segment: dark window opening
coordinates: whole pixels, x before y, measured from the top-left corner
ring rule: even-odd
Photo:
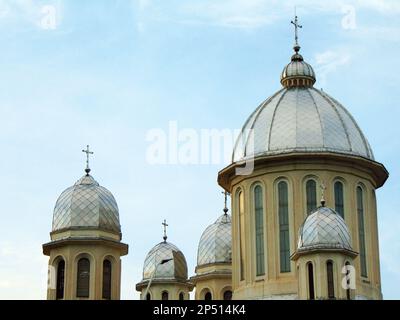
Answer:
[[[65,262],[66,261],[62,260],[58,262],[57,270],[56,289],[56,299],[59,300],[64,299],[64,291],[65,271]]]
[[[78,298],[89,298],[89,294],[90,274],[90,262],[87,258],[83,258],[78,261],[77,282],[77,294],[76,294]]]
[[[103,263],[103,290],[102,295],[103,299],[111,299],[111,288],[112,280],[111,282],[112,270],[112,265],[110,261],[108,260],[104,260]]]
[[[308,280],[309,298],[310,300],[314,300],[315,299],[314,284],[313,270],[313,266],[312,263],[309,263],[308,266]]]

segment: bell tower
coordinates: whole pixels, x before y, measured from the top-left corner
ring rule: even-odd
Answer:
[[[128,245],[121,242],[122,238],[118,207],[114,197],[107,189],[103,187],[90,175],[89,157],[92,153],[87,145],[85,152],[87,156],[86,174],[73,185],[65,190],[58,199],[54,208],[52,228],[50,235],[51,241],[43,245],[43,253],[49,257],[49,272],[47,296],[47,300],[112,300],[120,299],[121,265],[121,256],[128,254]]]

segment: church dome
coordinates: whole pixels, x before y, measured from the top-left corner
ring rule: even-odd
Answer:
[[[231,229],[231,217],[227,214],[223,214],[217,221],[206,228],[201,237],[198,248],[197,266],[205,265],[215,263],[231,263],[232,238]]]
[[[152,278],[156,280],[177,281],[186,281],[188,277],[188,270],[185,257],[181,251],[174,245],[168,242],[164,241],[152,248],[145,259],[143,271],[143,281],[148,280]]]
[[[263,102],[250,116],[245,123],[235,144],[232,161],[236,162],[255,157],[293,153],[336,153],[362,157],[374,161],[373,153],[366,138],[354,119],[344,106],[326,93],[313,87],[316,79],[313,68],[308,64],[298,52],[301,48],[297,45],[292,60],[284,69],[281,76],[282,89]]]
[[[321,206],[311,213],[304,222],[299,231],[298,248],[298,252],[316,249],[342,249],[352,251],[350,232],[343,218],[337,213],[334,210],[327,207]]]
[[[311,65],[305,62],[303,58],[300,54],[296,53],[292,57],[290,63],[286,66],[282,72],[281,77],[281,82],[283,86],[288,87],[292,87],[301,85],[302,86],[312,86],[316,82],[316,78],[315,73]]]
[[[110,191],[100,185],[91,175],[87,174],[80,179],[72,186],[65,190],[60,196],[57,201],[54,209],[52,231],[61,231],[69,229],[99,229],[116,233],[120,233],[121,229],[119,221],[119,212],[117,204],[113,196]]]

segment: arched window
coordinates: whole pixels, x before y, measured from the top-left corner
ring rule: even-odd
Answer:
[[[182,291],[179,295],[179,300],[184,300],[184,294]]]
[[[209,292],[208,291],[205,295],[204,300],[212,300],[212,294]]]
[[[311,262],[310,261],[307,265],[308,275],[308,284],[309,298],[310,300],[314,300],[315,299],[314,282],[314,277],[313,266]]]
[[[335,299],[334,286],[334,280],[333,269],[333,265],[332,261],[328,261],[326,265],[327,269],[327,279],[328,297],[330,299]]]
[[[103,290],[102,295],[103,299],[111,299],[111,285],[112,269],[112,265],[110,261],[108,260],[104,260],[103,263]]]
[[[146,298],[146,300],[150,301],[151,300],[151,296],[150,293],[147,293]]]
[[[239,233],[240,259],[240,280],[244,280],[245,270],[244,271],[245,261],[245,224],[244,203],[244,196],[242,191],[240,191],[238,196],[239,202],[238,200],[239,220],[239,229],[240,235]]]
[[[85,258],[81,258],[78,262],[77,279],[77,297],[82,298],[89,298],[89,294],[90,274],[90,263],[89,259]]]
[[[334,185],[334,189],[335,205],[335,210],[344,220],[344,200],[343,187],[343,183],[339,181],[336,181]]]
[[[168,291],[163,291],[162,294],[162,300],[169,300],[169,295]]]
[[[361,270],[361,276],[366,277],[367,277],[367,273],[366,250],[365,237],[364,214],[364,207],[363,190],[360,186],[358,187],[357,188],[357,207],[358,221],[359,243],[359,251]]]
[[[289,223],[288,200],[288,186],[285,181],[281,181],[278,185],[278,202],[279,226],[280,260],[280,272],[290,272],[290,253],[289,230]]]
[[[306,184],[306,196],[307,210],[307,214],[309,214],[317,208],[317,199],[316,184],[315,180],[308,180]]]
[[[256,258],[256,276],[260,276],[265,274],[264,253],[264,234],[263,211],[263,194],[261,186],[256,186],[254,189],[255,216],[255,226]]]
[[[232,300],[232,291],[230,290],[228,290],[224,292],[223,296],[223,300]]]
[[[56,299],[59,300],[64,299],[64,291],[65,271],[65,262],[64,260],[60,260],[58,263],[57,268],[56,288]]]
[[[346,296],[347,300],[351,300],[350,282],[349,273],[350,275],[350,264],[348,261],[345,263],[346,269],[346,276],[347,280],[346,282],[347,286],[346,291]]]

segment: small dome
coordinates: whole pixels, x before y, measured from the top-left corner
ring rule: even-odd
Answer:
[[[352,251],[350,232],[343,218],[332,209],[325,207],[319,207],[308,216],[299,230],[298,251],[304,251],[316,249],[343,249]]]
[[[186,261],[185,257],[181,251],[174,245],[165,241],[158,244],[153,248],[151,249],[146,258],[144,263],[143,274],[143,281],[152,278],[154,272],[156,269],[153,279],[162,280],[182,281],[186,281],[188,277],[188,270]]]
[[[311,65],[305,62],[303,58],[300,54],[297,53],[292,56],[291,61],[284,69],[281,75],[281,82],[283,86],[288,87],[297,87],[299,86],[310,87],[316,82],[316,78],[315,73]]]
[[[231,263],[232,238],[231,231],[231,217],[227,214],[223,214],[217,221],[206,228],[202,235],[199,243],[198,250],[197,264],[198,266],[210,264],[215,263]]]
[[[113,196],[110,191],[103,187],[90,175],[85,175],[80,179],[71,187],[67,189],[61,194],[56,203],[54,210],[52,232],[70,229],[99,229],[119,233],[121,232],[119,220],[119,212],[117,204]]]

